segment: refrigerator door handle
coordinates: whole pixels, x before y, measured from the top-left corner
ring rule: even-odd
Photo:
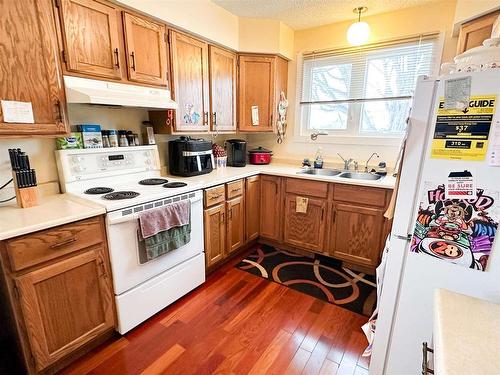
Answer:
[[[412,234],[409,234],[405,235],[394,235],[395,238],[407,241],[407,242],[411,242],[412,236]]]

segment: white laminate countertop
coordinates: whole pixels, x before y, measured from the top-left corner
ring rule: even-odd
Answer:
[[[435,296],[434,327],[434,369],[436,375],[500,375],[500,306],[491,302],[441,289],[437,289]]]
[[[251,165],[249,164],[244,167],[228,167],[215,170],[210,173],[191,177],[170,176],[173,178],[180,181],[186,180],[193,184],[206,188],[231,181],[259,174],[264,174],[284,177],[288,177],[312,180],[339,183],[352,185],[392,189],[394,188],[396,180],[392,175],[388,175],[378,180],[371,181],[371,180],[348,179],[335,176],[327,176],[303,174],[296,173],[301,171],[301,167],[288,164],[278,164],[272,163],[267,165]],[[168,174],[166,177],[170,177]]]
[[[72,222],[106,213],[104,207],[95,204],[87,200],[81,199],[69,194],[54,194],[40,197],[40,205],[28,208],[20,208],[14,203],[0,207],[0,240],[2,240]]]

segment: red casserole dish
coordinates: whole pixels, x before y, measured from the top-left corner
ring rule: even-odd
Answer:
[[[249,157],[249,163],[252,164],[269,164],[271,161],[272,151],[266,149],[261,147],[259,147],[248,151]]]

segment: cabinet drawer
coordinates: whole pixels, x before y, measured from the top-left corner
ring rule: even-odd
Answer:
[[[19,237],[6,241],[6,246],[11,266],[13,271],[18,271],[56,258],[90,246],[104,242],[104,234],[102,230],[101,218],[97,217],[76,222]]]
[[[373,206],[384,207],[386,203],[385,201],[386,193],[386,189],[364,187],[360,186],[346,185],[339,184],[335,184],[334,189],[334,195],[333,193],[334,200],[339,201],[350,202]]]
[[[287,178],[286,181],[286,193],[292,193],[300,195],[312,196],[315,197],[326,198],[328,193],[328,183],[326,182],[313,181],[302,179]]]
[[[219,185],[211,188],[205,189],[204,193],[205,201],[205,207],[211,207],[217,204],[221,203],[225,201],[225,186],[223,185]]]
[[[244,184],[243,180],[238,180],[226,184],[227,198],[228,199],[230,199],[239,196],[243,194],[243,188]]]

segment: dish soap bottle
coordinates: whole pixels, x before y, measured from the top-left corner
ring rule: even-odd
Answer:
[[[314,168],[321,168],[323,167],[323,163],[322,148],[320,147],[318,147],[316,154],[316,156],[314,162]]]

